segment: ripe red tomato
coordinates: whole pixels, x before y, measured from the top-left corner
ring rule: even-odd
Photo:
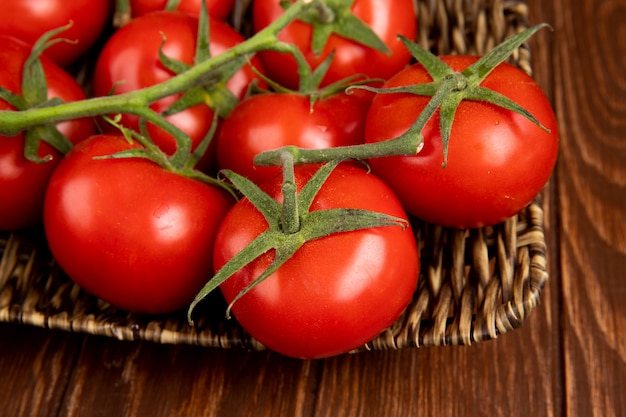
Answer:
[[[463,101],[458,108],[453,122],[446,167],[442,167],[443,155],[438,110],[423,129],[424,145],[416,156],[376,158],[369,161],[373,171],[391,186],[408,212],[424,220],[446,226],[466,228],[487,226],[500,222],[518,213],[539,193],[550,177],[556,161],[558,150],[558,136],[556,119],[548,100],[537,84],[521,70],[505,63],[496,67],[481,84],[515,101],[538,119],[551,133],[546,132],[521,115],[488,103],[473,101]],[[366,130],[366,142],[377,142],[397,137],[404,133],[423,110],[430,98],[408,94],[380,94],[373,99],[368,116]],[[385,87],[399,86],[425,83],[433,81],[419,63],[400,72],[386,83]],[[456,71],[461,71],[476,61],[478,57],[460,56],[444,56],[443,61]]]
[[[179,12],[161,11],[142,16],[131,21],[120,29],[108,40],[97,61],[94,76],[94,94],[98,96],[108,95],[114,88],[116,93],[130,92],[162,82],[174,76],[172,72],[163,66],[159,60],[159,49],[165,36],[167,40],[163,46],[163,51],[165,55],[190,65],[194,63],[198,22],[196,18]],[[176,125],[191,137],[195,148],[204,137],[210,128],[214,115],[210,107],[204,104],[199,104],[168,117],[169,121]],[[228,25],[215,19],[210,19],[211,54],[215,56],[245,39]],[[239,98],[243,97],[250,83],[258,78],[247,64],[233,76],[227,84],[228,89]],[[149,124],[149,131],[151,138],[165,153],[172,154],[176,149],[176,143],[173,136]],[[158,100],[151,107],[158,112],[162,112],[172,105],[182,95],[178,94]],[[122,124],[132,129],[138,130],[138,117],[130,115],[123,115]],[[255,67],[261,68],[259,61],[253,58],[252,62]],[[115,128],[105,125],[105,131],[113,132]],[[208,160],[204,160],[200,168],[205,168]]]
[[[0,4],[0,33],[17,37],[32,44],[46,32],[67,25],[72,21],[73,26],[55,37],[76,41],[72,43],[61,42],[48,48],[45,53],[59,65],[66,66],[72,63],[86,52],[96,41],[102,32],[111,14],[112,4],[111,0],[30,0],[26,1],[16,0],[3,0]]]
[[[217,141],[218,166],[222,169],[230,169],[246,177],[256,183],[260,183],[277,175],[280,171],[279,167],[254,166],[253,158],[260,152],[290,145],[306,148],[324,148],[359,144],[364,142],[365,117],[372,95],[363,91],[348,96],[344,92],[316,101],[312,108],[309,97],[295,93],[277,94],[261,94],[249,97],[238,104],[222,124]]]
[[[93,159],[97,156],[108,155],[137,146],[129,144],[121,135],[96,135],[77,145],[58,166],[49,184],[44,207],[44,226],[50,249],[63,270],[82,288],[117,307],[141,313],[165,313],[180,309],[187,305],[211,275],[213,246],[219,224],[233,203],[233,199],[224,191],[216,187],[169,172],[146,159],[136,158],[114,159]]]
[[[132,17],[137,17],[148,13],[165,9],[168,0],[130,0]],[[207,0],[206,3],[208,14],[213,17],[220,20],[226,20],[234,6],[235,0]],[[202,0],[180,0],[175,10],[186,13],[198,17],[202,9]]]
[[[319,358],[343,353],[366,343],[395,321],[406,307],[415,289],[418,275],[418,254],[414,236],[410,227],[388,226],[334,234],[305,243],[284,265],[233,304],[232,311],[241,325],[268,348],[289,356],[304,358]],[[392,192],[380,179],[358,167],[340,164],[332,173],[315,198],[311,211],[335,208],[358,208],[384,213],[407,219],[404,210]],[[216,271],[268,228],[268,224],[260,212],[246,199],[242,199],[230,211],[219,230],[214,253],[214,263]],[[275,254],[271,251],[264,254],[221,284],[220,289],[229,303],[271,264]],[[307,165],[296,168],[296,183],[299,189],[313,174],[316,168]],[[278,201],[281,197],[281,176],[266,183],[261,187]]]
[[[304,54],[310,65],[315,68],[333,52],[336,53],[322,84],[323,86],[356,74],[361,74],[369,77],[386,79],[407,65],[411,59],[411,55],[397,38],[398,33],[414,40],[417,31],[416,14],[412,0],[398,0],[383,2],[376,0],[355,0],[351,8],[352,12],[372,29],[391,51],[389,55],[336,35],[332,34],[322,52],[318,57],[311,49],[312,30],[310,25],[301,21],[294,21],[279,33],[279,40],[296,45]],[[269,51],[264,51],[258,54],[268,76],[288,88],[297,89],[299,81],[296,62],[290,55]],[[254,0],[253,5],[253,26],[255,31],[261,30],[279,17],[284,11],[278,0]]]
[[[0,230],[14,230],[29,227],[41,222],[45,190],[50,177],[63,155],[43,141],[39,144],[39,157],[53,156],[51,161],[41,164],[28,161],[24,156],[25,138],[24,132],[12,137],[0,136],[0,209]],[[0,63],[0,85],[16,94],[22,94],[22,68],[30,53],[29,45],[13,37],[0,35]],[[49,98],[57,97],[66,102],[81,100],[86,98],[85,93],[74,79],[44,55],[41,59],[47,81]],[[58,129],[72,142],[76,143],[94,133],[95,129],[91,119],[77,119],[57,124]],[[15,110],[12,106],[0,98],[0,110]]]

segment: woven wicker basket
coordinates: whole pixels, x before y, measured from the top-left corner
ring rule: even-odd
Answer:
[[[537,199],[516,217],[496,226],[482,229],[454,230],[415,221],[414,226],[420,247],[422,264],[420,280],[413,301],[398,321],[374,340],[357,350],[383,349],[443,345],[465,345],[494,338],[520,326],[539,302],[541,290],[547,281],[543,216],[540,204]],[[225,303],[219,295],[212,295],[198,307],[206,312],[194,328],[187,325],[184,312],[168,316],[149,316],[132,314],[116,309],[86,293],[71,282],[57,266],[46,245],[42,231],[38,229],[14,233],[0,232],[0,321],[107,336],[123,340],[146,340],[160,343],[189,344],[227,348],[238,347],[253,350],[265,348],[243,330],[235,320],[224,320]],[[438,54],[459,53],[483,53],[504,39],[525,29],[527,21],[527,7],[523,1],[481,0],[418,0],[419,42]],[[511,62],[530,73],[528,49],[520,48],[511,58]]]

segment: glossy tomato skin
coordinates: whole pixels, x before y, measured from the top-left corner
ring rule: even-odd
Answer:
[[[280,171],[279,167],[254,166],[253,159],[260,152],[291,145],[307,148],[324,148],[359,144],[364,142],[365,119],[372,95],[364,91],[358,91],[350,96],[342,92],[318,101],[311,107],[309,97],[295,93],[254,95],[240,102],[223,122],[217,140],[217,151],[218,165],[220,169],[230,169],[248,178],[256,183],[260,183],[277,175]]]
[[[164,10],[168,0],[131,0],[131,12],[133,17],[141,16],[155,11]],[[222,21],[227,19],[234,6],[235,0],[206,0],[208,14],[213,17]],[[196,17],[200,15],[202,8],[202,0],[180,0],[175,10],[189,14]]]
[[[198,20],[186,14],[174,11],[161,11],[148,14],[132,20],[120,29],[108,40],[97,61],[94,74],[94,95],[99,96],[107,95],[114,89],[116,93],[125,93],[154,85],[171,78],[175,75],[160,63],[158,53],[165,34],[167,40],[163,46],[163,51],[165,55],[191,65],[194,61],[196,43]],[[168,120],[175,124],[191,137],[195,148],[209,130],[214,114],[210,107],[204,104],[199,104],[168,117]],[[215,56],[243,41],[243,37],[228,25],[215,19],[210,19],[211,54]],[[258,78],[247,64],[228,81],[227,86],[239,99],[244,96],[250,83]],[[149,124],[149,132],[153,141],[166,153],[171,154],[176,150],[176,143],[173,137],[160,129]],[[159,100],[151,106],[157,112],[163,112],[181,96],[175,95]],[[123,115],[122,124],[133,129],[138,129],[138,118],[131,115]],[[205,160],[198,168],[207,169],[209,161]],[[253,57],[252,64],[261,69],[261,64]],[[112,133],[114,128],[105,124],[104,129]]]
[[[311,49],[311,26],[301,21],[294,21],[279,33],[279,40],[296,45],[304,54],[310,65],[315,68],[334,51],[335,55],[332,63],[322,83],[323,86],[356,74],[361,74],[373,78],[387,79],[408,64],[411,58],[409,52],[397,38],[399,34],[411,39],[416,39],[417,19],[412,0],[381,1],[377,0],[355,0],[351,10],[359,18],[371,27],[392,52],[388,55],[333,34],[329,39],[322,53],[318,57]],[[295,60],[289,55],[270,51],[264,51],[258,54],[268,76],[288,88],[297,89],[299,81]],[[284,12],[278,0],[254,0],[253,5],[253,27],[255,31],[261,30],[279,17]]]
[[[556,119],[548,100],[537,84],[527,75],[513,65],[501,64],[480,85],[494,90],[512,99],[533,114],[551,133],[546,132],[519,114],[483,102],[465,101],[460,104],[453,122],[446,168],[442,167],[443,154],[438,111],[423,129],[424,143],[422,150],[416,156],[379,158],[370,160],[372,170],[392,187],[408,212],[426,221],[446,226],[461,228],[483,227],[503,221],[521,211],[541,190],[548,180],[556,162],[558,151],[558,132]],[[373,99],[368,116],[366,130],[366,142],[377,142],[397,137],[406,131],[428,102],[429,98],[405,94],[380,94]],[[421,65],[417,64],[402,71],[387,82],[387,87],[429,82],[431,80]],[[478,59],[468,56],[446,56],[441,58],[456,71],[461,71]]]
[[[44,212],[44,224],[46,236],[55,259],[72,280],[87,291],[119,308],[142,313],[168,313],[185,307],[211,275],[213,245],[218,226],[233,203],[232,198],[221,189],[168,172],[147,160],[136,158],[114,159],[93,159],[97,156],[109,155],[132,147],[122,136],[102,134],[92,137],[76,146],[59,165],[50,182],[46,196]]]
[[[47,49],[45,53],[58,64],[64,67],[70,65],[87,52],[90,47],[97,41],[110,17],[113,3],[109,0],[30,0],[26,1],[14,0],[5,0],[0,3],[0,33],[17,37],[28,43],[32,44],[46,32],[66,25],[71,22],[73,26],[56,37],[68,39],[74,42],[60,42]]]
[[[16,230],[33,226],[41,222],[45,189],[52,173],[63,155],[44,142],[40,142],[38,155],[43,158],[50,155],[52,160],[41,164],[28,161],[24,156],[25,138],[24,132],[12,137],[0,136],[0,230]],[[0,35],[0,63],[0,85],[16,94],[21,94],[22,76],[22,68],[31,51],[29,45],[13,37]],[[86,99],[85,93],[75,80],[47,57],[42,57],[41,61],[45,72],[48,86],[48,98],[58,97],[67,102]],[[58,129],[74,144],[95,133],[95,126],[90,119],[75,119],[57,125]],[[4,100],[0,100],[0,110],[16,110]]]
[[[307,243],[277,271],[233,304],[233,313],[242,326],[267,347],[285,355],[301,358],[322,358],[346,352],[368,342],[396,320],[408,304],[415,289],[418,275],[418,258],[415,239],[411,227],[389,226],[335,234]],[[404,211],[397,199],[385,184],[373,175],[358,167],[347,165],[337,168],[318,194],[313,205],[313,210],[342,207],[367,209],[406,218]],[[267,223],[259,212],[246,198],[238,202],[227,216],[219,231],[214,252],[214,262],[217,270],[267,228]],[[221,290],[228,303],[270,264],[274,257],[273,253],[266,253],[222,284]],[[261,186],[274,198],[279,199],[281,182],[279,177]],[[296,181],[299,187],[315,170],[309,165],[296,169]]]

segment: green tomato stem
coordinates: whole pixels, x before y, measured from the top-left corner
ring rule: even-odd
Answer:
[[[288,152],[283,152],[281,156],[282,162],[283,183],[282,184],[283,202],[281,210],[281,223],[282,231],[287,234],[292,234],[298,232],[300,228],[300,220],[297,199],[297,191],[295,182],[294,161],[293,155]]]
[[[171,11],[176,9],[179,5],[180,4],[180,0],[167,0],[167,2],[165,6],[165,10],[169,10]]]
[[[130,2],[130,0],[115,0],[115,11],[113,17],[113,26],[117,28],[121,27],[127,23],[131,20],[132,12]]]
[[[263,152],[257,155],[253,161],[258,166],[281,165],[284,152],[290,152],[296,164],[313,163],[322,163],[338,159],[351,159],[364,160],[378,157],[408,155],[414,155],[420,152],[423,145],[423,138],[421,131],[429,120],[449,94],[457,89],[459,84],[455,77],[449,77],[443,81],[425,108],[420,114],[411,127],[403,134],[390,140],[365,144],[319,149],[308,149],[291,146]],[[379,89],[364,86],[360,87],[369,90],[383,92]]]
[[[319,3],[316,9],[318,14],[319,21],[323,24],[330,24],[335,21],[336,15],[332,8],[327,5],[323,3]]]
[[[377,157],[404,155],[411,155],[417,153],[420,149],[423,138],[419,133],[416,134],[412,131],[401,136],[387,141],[375,143],[319,149],[309,149],[292,146],[288,146],[276,150],[266,151],[259,154],[254,158],[254,163],[259,166],[276,166],[281,165],[281,154],[286,151],[292,155],[296,164],[319,163],[329,162],[333,160],[354,159],[362,160]]]

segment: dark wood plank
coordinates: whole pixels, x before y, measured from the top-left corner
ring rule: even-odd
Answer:
[[[28,377],[24,363],[0,364],[0,369],[13,369],[24,383],[14,384],[14,391],[6,392],[7,404],[29,404],[44,384],[51,390],[38,405],[32,404],[11,415],[45,415],[74,416],[224,416],[369,416],[430,415],[434,409],[442,416],[493,415],[552,415],[550,344],[548,340],[528,340],[529,334],[538,333],[530,325],[495,341],[464,348],[440,348],[366,353],[342,356],[322,361],[301,361],[285,358],[268,352],[248,353],[238,351],[155,345],[150,343],[127,343],[96,337],[73,336],[70,342],[62,343],[68,338],[37,329],[20,329],[20,341],[31,346],[41,346],[34,338],[45,338],[43,345],[58,344],[58,349],[42,348],[43,356],[51,368],[67,366],[63,381],[47,379],[39,374]],[[20,345],[12,345],[13,356],[3,353],[1,357],[7,362],[15,357],[32,358],[27,350],[20,351]],[[72,365],[69,352],[76,354],[77,347],[82,347],[71,379],[67,374]],[[482,403],[479,415],[469,412],[478,400]],[[534,352],[524,352],[520,346],[534,346]],[[58,399],[68,385],[63,402]],[[16,379],[8,373],[6,382]],[[48,409],[49,414],[40,413],[42,408]],[[16,402],[15,392],[23,399]]]
[[[65,404],[59,415],[63,417],[134,416],[166,417],[185,416],[309,416],[312,408],[314,388],[318,365],[313,362],[288,359],[269,352],[248,353],[243,351],[182,346],[159,345],[148,343],[120,342],[98,337],[88,337],[66,394]]]
[[[9,417],[31,416],[36,417],[56,417],[63,403],[64,394],[76,362],[76,357],[82,346],[82,336],[25,327],[12,324],[0,323],[0,414]]]
[[[441,348],[367,353],[343,356],[322,361],[301,361],[285,358],[268,352],[248,353],[237,351],[156,345],[149,343],[125,343],[98,337],[84,337],[85,341],[72,376],[62,382],[52,381],[47,385],[58,398],[67,383],[64,401],[41,401],[46,408],[56,403],[60,416],[155,416],[286,416],[374,416],[429,415],[436,409],[439,415],[467,416],[477,400],[481,399],[481,413],[488,415],[552,415],[549,349],[549,340],[528,340],[529,334],[542,334],[529,325],[496,341],[465,348]],[[30,339],[38,335],[49,343],[58,343],[59,334],[47,335],[42,329],[21,329],[23,343],[41,346]],[[14,388],[25,401],[30,401],[42,379],[39,374]],[[20,345],[13,345],[14,357],[32,358],[27,351],[19,351]],[[24,364],[17,362],[13,366],[20,377],[25,379]],[[72,365],[56,357],[51,357],[47,363]],[[54,352],[68,356],[68,346],[64,345]],[[520,346],[534,346],[534,352],[524,352]],[[34,412],[14,415],[57,415]],[[539,321],[541,306],[532,321]],[[13,369],[10,365],[3,363],[0,369]],[[3,353],[2,357],[8,362],[12,356]],[[531,383],[526,378],[540,376]],[[13,404],[16,398],[7,396]]]
[[[325,360],[320,379],[320,387],[316,402],[315,416],[333,417],[400,416],[557,416],[553,389],[554,367],[556,362],[551,333],[549,303],[545,303],[536,310],[522,329],[502,336],[495,341],[485,342],[468,347],[443,347],[414,349],[402,351],[371,352]]]
[[[557,191],[558,185],[558,176],[556,171],[542,193],[544,213],[544,223],[548,248],[548,268],[550,275],[549,290],[544,293],[542,300],[550,303],[551,324],[549,353],[552,357],[552,366],[550,370],[553,382],[552,391],[552,400],[554,404],[554,416],[565,416],[565,397],[563,367],[563,354],[560,323],[560,315],[563,299],[561,291],[561,275],[559,242],[560,234],[559,208]],[[529,41],[532,53],[533,77],[542,88],[554,105],[555,100],[554,57],[557,39],[554,34],[557,30],[553,3],[539,0],[528,0],[530,25],[544,22],[549,23],[555,31],[544,30],[539,32]]]
[[[565,409],[566,415],[593,416],[626,416],[626,335],[626,280],[626,85],[624,75],[626,64],[626,2],[614,0],[580,0],[575,7],[567,0],[554,1],[555,47],[553,58],[555,105],[560,122],[562,143],[557,175],[558,216],[562,303],[561,326],[563,330]]]

